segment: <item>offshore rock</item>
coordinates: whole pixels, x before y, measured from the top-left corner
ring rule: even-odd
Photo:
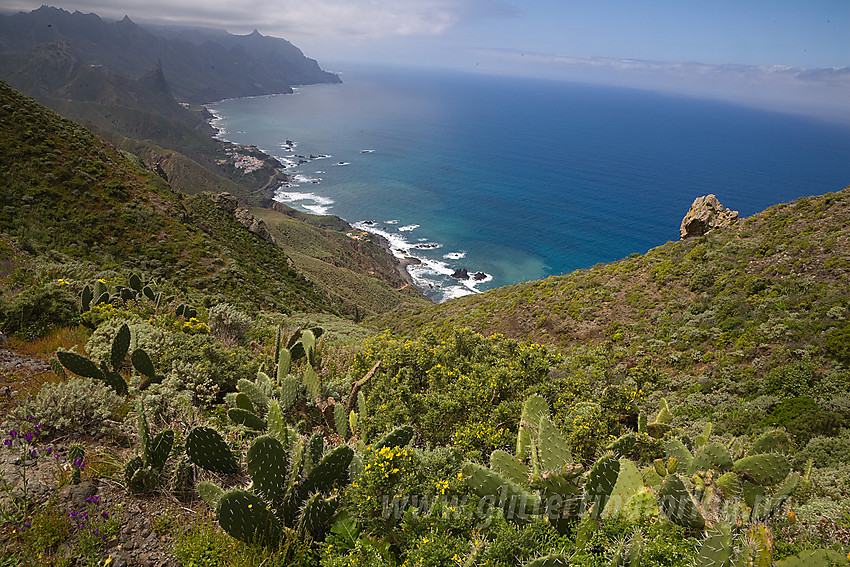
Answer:
[[[695,199],[688,212],[683,219],[680,228],[680,235],[681,239],[701,236],[706,234],[715,228],[728,227],[738,219],[738,211],[733,211],[723,206],[713,193]]]

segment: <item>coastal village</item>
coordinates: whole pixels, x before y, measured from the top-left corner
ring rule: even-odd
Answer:
[[[263,160],[252,155],[248,152],[260,152],[256,146],[235,145],[227,149],[226,154],[229,158],[216,161],[218,165],[231,165],[238,169],[242,169],[244,174],[252,173],[261,169],[266,164]]]

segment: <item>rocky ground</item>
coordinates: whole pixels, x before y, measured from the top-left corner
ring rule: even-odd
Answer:
[[[38,457],[22,459],[22,455],[12,447],[0,445],[0,510],[13,510],[14,499],[23,497],[25,479],[27,499],[33,507],[48,503],[69,516],[78,515],[83,511],[119,514],[121,527],[119,533],[105,542],[105,554],[112,557],[111,567],[138,566],[177,567],[178,563],[170,551],[172,543],[167,535],[158,535],[155,530],[156,519],[168,511],[169,518],[181,522],[191,522],[197,512],[164,494],[132,497],[119,481],[106,478],[91,479],[86,474],[80,484],[66,484],[69,474],[68,445],[81,440],[65,438],[36,445]],[[0,334],[0,400],[8,409],[21,395],[26,382],[51,369],[45,361],[24,357],[9,348],[8,341]],[[27,527],[8,523],[0,529],[0,549],[15,549],[15,532]],[[71,551],[71,542],[59,544],[59,553]],[[87,454],[97,446],[96,440],[87,447]],[[2,437],[8,438],[8,427],[4,427]]]

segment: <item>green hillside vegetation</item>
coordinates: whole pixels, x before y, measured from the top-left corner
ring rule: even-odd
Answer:
[[[538,281],[515,285],[408,313],[386,316],[371,323],[407,334],[466,327],[483,334],[498,333],[554,346],[613,382],[638,374],[672,391],[682,418],[714,420],[737,434],[751,433],[763,423],[773,422],[792,428],[805,439],[820,431],[834,433],[845,424],[848,381],[846,339],[850,330],[850,288],[847,281],[850,270],[850,189],[775,206],[732,227],[695,239],[670,243],[620,261]],[[801,408],[816,401],[817,411],[801,417],[787,410],[796,403]],[[739,395],[751,401],[741,407]]]
[[[253,208],[249,211],[256,217],[262,219],[283,250],[292,260],[297,269],[322,292],[339,311],[358,320],[367,316],[392,310],[430,304],[421,294],[403,278],[394,259],[374,237],[366,239],[353,239],[352,235],[360,234],[348,228],[343,231],[329,230],[312,226],[301,220],[271,209]]]
[[[277,239],[277,246],[244,229],[220,196],[181,194],[139,160],[0,84],[0,326],[12,341],[0,383],[6,417],[0,490],[0,565],[121,564],[143,557],[173,565],[470,566],[850,566],[850,403],[847,190],[779,206],[705,237],[666,245],[618,262],[428,307],[407,291],[379,242],[352,239],[334,218],[318,218],[309,226],[288,211],[251,210]],[[358,315],[372,315],[365,326],[353,322]]]

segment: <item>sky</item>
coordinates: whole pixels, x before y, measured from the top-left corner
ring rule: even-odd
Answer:
[[[353,65],[378,63],[446,67],[482,72],[639,86],[706,96],[748,98],[755,103],[784,105],[790,101],[842,113],[850,120],[850,0],[316,0],[65,0],[52,5],[120,20],[126,14],[136,22],[215,27],[240,35],[254,31],[288,39],[328,70],[343,71]],[[37,9],[45,0],[2,0],[5,13]],[[804,72],[808,69],[830,69],[819,73]]]

